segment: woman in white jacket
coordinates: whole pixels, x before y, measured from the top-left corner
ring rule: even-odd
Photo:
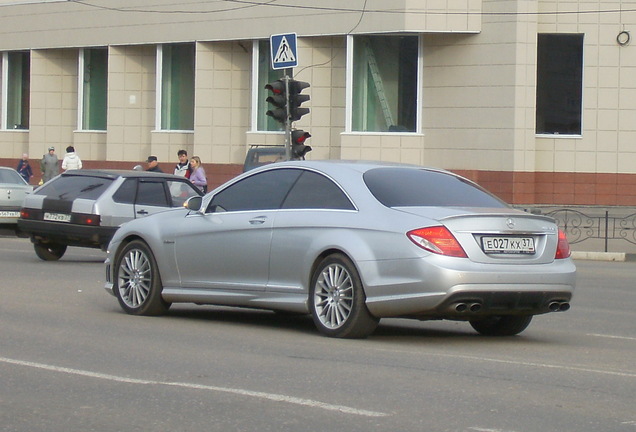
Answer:
[[[62,163],[62,169],[66,170],[81,169],[82,167],[82,162],[78,155],[76,154],[73,146],[68,146],[66,149],[66,153]]]

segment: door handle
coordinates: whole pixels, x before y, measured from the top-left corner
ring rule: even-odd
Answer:
[[[145,210],[141,210],[137,211],[137,214],[141,215],[145,215],[149,214],[149,212]]]
[[[262,224],[266,221],[267,217],[265,216],[260,216],[250,220],[249,223],[252,225],[258,225]]]

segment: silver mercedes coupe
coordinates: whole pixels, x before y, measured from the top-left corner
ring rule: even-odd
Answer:
[[[395,317],[425,320],[443,319],[465,321],[483,335],[513,336],[525,330],[534,315],[568,310],[575,285],[575,269],[566,237],[551,218],[515,210],[471,181],[446,171],[409,165],[335,161],[293,161],[267,165],[244,173],[202,197],[190,198],[184,209],[158,214],[123,224],[116,232],[108,248],[106,289],[116,297],[125,312],[136,315],[164,315],[172,303],[182,302],[266,309],[286,313],[310,314],[319,332],[330,337],[359,338],[372,334],[382,317]]]

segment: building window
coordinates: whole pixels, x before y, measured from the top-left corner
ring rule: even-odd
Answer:
[[[415,36],[359,36],[353,38],[353,47],[351,67],[351,126],[349,130],[363,132],[416,132],[418,113],[417,105],[419,88],[418,81],[419,38]]]
[[[536,107],[536,134],[559,134],[580,135],[582,130],[581,122],[582,114],[583,34],[539,34],[537,49],[537,84]]]
[[[4,53],[2,69],[3,73],[3,105],[4,109],[3,126],[7,129],[29,129],[29,123],[30,80],[30,56],[28,51],[23,52],[12,52]]]
[[[95,48],[93,49],[85,49],[80,51],[80,75],[81,79],[80,86],[80,104],[81,108],[79,130],[106,130],[107,108],[107,88],[108,66],[108,48]]]
[[[160,111],[160,119],[158,123],[161,130],[194,130],[195,55],[195,44],[167,44],[158,46],[158,68],[160,76],[158,80],[159,87],[158,92]]]
[[[284,70],[274,70],[271,66],[271,61],[270,44],[269,40],[262,40],[255,43],[254,48],[255,53],[254,57],[257,68],[254,75],[258,78],[255,84],[256,90],[254,93],[257,100],[255,104],[257,110],[254,117],[256,118],[256,130],[261,131],[280,131],[285,129],[283,125],[271,117],[265,114],[269,109],[273,108],[266,100],[270,92],[264,88],[266,84],[281,78],[284,74]]]

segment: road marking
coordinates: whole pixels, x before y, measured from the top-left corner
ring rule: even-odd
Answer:
[[[627,378],[636,378],[636,373],[587,368],[583,367],[551,364],[545,363],[525,362],[492,358],[475,356],[435,353],[427,353],[427,355],[433,355],[442,357],[471,360],[496,363],[524,366],[537,367],[553,369],[558,369],[575,372],[585,372],[616,376]],[[402,352],[410,354],[414,354],[413,352],[407,351],[402,351],[386,349],[375,349],[379,351]]]
[[[500,429],[481,428],[479,427],[470,427],[467,429],[472,430],[479,432],[514,432],[512,431],[508,431]]]
[[[618,336],[613,335],[593,334],[587,334],[587,336],[600,337],[605,338],[616,339],[629,340],[636,341],[636,338],[634,337]]]
[[[341,405],[335,405],[314,400],[294,397],[286,395],[215,386],[188,383],[146,380],[123,377],[107,374],[32,362],[0,357],[0,362],[55,372],[87,377],[129,384],[146,385],[160,385],[190,389],[229,393],[237,395],[250,397],[320,409],[339,412],[346,414],[370,417],[383,417],[390,415],[386,413],[358,409]]]

